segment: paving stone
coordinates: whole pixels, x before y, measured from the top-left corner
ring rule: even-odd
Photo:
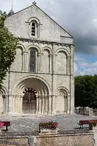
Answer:
[[[32,132],[39,131],[39,123],[42,122],[51,121],[55,121],[59,123],[59,131],[62,131],[60,132],[64,131],[78,129],[79,127],[78,122],[79,120],[92,119],[97,119],[97,117],[92,117],[80,115],[76,115],[77,114],[73,115],[55,115],[49,116],[51,115],[46,116],[48,115],[44,116],[33,116],[13,117],[9,116],[5,117],[1,116],[3,117],[0,117],[0,120],[7,120],[11,122],[11,126],[9,128],[9,132],[16,132],[20,133],[23,132],[21,133],[26,132]],[[88,125],[86,126],[85,124],[85,128],[89,127],[88,126]]]

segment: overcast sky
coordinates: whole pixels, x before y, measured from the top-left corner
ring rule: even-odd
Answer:
[[[92,75],[97,74],[97,0],[36,0],[37,5],[42,9],[48,14],[61,25],[74,37],[75,47],[75,75],[79,75],[90,74]],[[33,1],[31,0],[13,0],[13,8],[15,12],[16,12],[26,7],[31,5]],[[12,3],[12,0],[0,0],[0,10],[5,11],[8,13],[10,11]]]

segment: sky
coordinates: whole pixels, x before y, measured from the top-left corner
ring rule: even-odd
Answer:
[[[92,75],[97,74],[97,0],[36,0],[37,5],[43,10],[51,17],[56,21],[63,27],[74,37],[75,51],[74,63],[75,73],[76,77],[78,75]],[[10,10],[12,6],[12,1],[13,1],[13,6],[14,12],[16,12],[22,9],[31,5],[33,1],[31,0],[4,0],[0,0],[0,10],[5,11],[8,13]]]

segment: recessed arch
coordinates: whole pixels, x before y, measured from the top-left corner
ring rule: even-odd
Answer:
[[[32,48],[36,48],[39,54],[40,52],[41,54],[41,50],[40,47],[36,45],[31,44],[27,46],[27,51],[28,51]]]
[[[49,93],[50,96],[51,94],[51,90],[50,86],[47,81],[43,78],[38,76],[31,75],[27,75],[29,76],[26,76],[20,79],[16,85],[14,87],[12,91],[13,96],[14,95],[17,95],[17,93],[16,89],[21,82],[22,84],[22,81],[28,79],[28,78],[31,79],[36,79],[40,80],[47,86]],[[25,86],[21,84],[21,86],[25,87]],[[22,95],[22,91],[21,93],[18,94]]]
[[[59,112],[63,113],[67,113],[68,111],[68,92],[67,88],[63,87],[59,87],[57,91],[56,102],[56,112],[59,113]]]
[[[35,21],[39,24],[40,24],[40,20],[36,17],[30,17],[28,20],[29,24],[30,23],[34,20]]]
[[[8,92],[6,88],[3,86],[2,85],[2,89],[0,91],[0,114],[5,114],[7,109],[7,98],[6,97],[8,96]]]
[[[69,65],[68,62],[68,57],[66,52],[62,50],[58,51],[58,52],[55,58],[56,60],[56,73],[61,74],[67,74]]]
[[[0,90],[0,94],[5,95],[9,94],[8,93],[7,89],[3,86],[2,87]]]
[[[42,48],[42,60],[41,58],[42,62],[41,71],[45,73],[50,73],[51,69],[51,57],[52,51],[50,47],[46,46]],[[44,62],[44,60],[45,60],[45,61]]]
[[[17,49],[18,47],[21,48],[24,52],[26,50],[25,46],[23,44],[19,43],[17,45]]]
[[[50,53],[51,55],[52,53],[52,51],[50,47],[46,46],[42,48],[42,54],[44,50],[48,50]]]
[[[70,54],[66,48],[58,48],[55,53],[55,55],[58,55],[59,52],[63,51],[66,55],[68,58],[70,55]]]
[[[24,63],[23,59],[24,61],[23,55],[23,51],[24,47],[23,49],[22,45],[17,45],[15,58],[14,61],[11,66],[11,70],[14,71],[21,71],[19,72],[23,71],[23,66]]]
[[[20,104],[21,102],[21,107],[24,107],[22,108],[23,112],[24,113],[36,113],[37,110],[38,112],[38,110],[42,112],[44,111],[48,111],[48,107],[44,105],[47,105],[48,103],[49,94],[49,90],[47,86],[42,80],[41,80],[30,76],[20,81],[16,86],[14,90],[14,94],[22,95],[23,96],[22,101],[20,99],[16,98],[13,99],[14,103],[20,102],[18,103]],[[31,92],[30,91],[35,91],[37,94],[36,95]],[[24,91],[28,91],[30,92],[26,92]],[[17,106],[15,105],[14,105],[14,107]],[[16,109],[18,107],[15,108]]]
[[[56,93],[56,95],[58,91],[59,92],[61,90],[63,90],[67,92],[67,94],[70,94],[70,92],[66,87],[62,86],[61,86],[57,88]]]

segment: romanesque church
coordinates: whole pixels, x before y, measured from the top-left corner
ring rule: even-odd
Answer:
[[[42,10],[36,5],[35,1],[32,5],[20,11],[15,13],[11,10],[7,17],[5,21],[5,25],[12,34],[19,39],[18,45],[17,46],[15,59],[4,81],[3,88],[0,94],[0,115],[35,115],[40,114],[38,115],[45,114],[72,114],[74,110],[74,73],[73,75],[74,69],[74,50],[73,37],[63,28]]]

